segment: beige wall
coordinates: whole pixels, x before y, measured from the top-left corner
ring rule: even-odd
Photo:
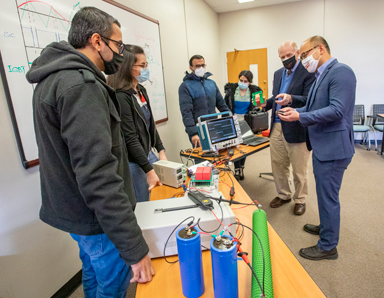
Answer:
[[[251,9],[228,13],[219,14],[221,51],[222,64],[226,65],[226,52],[233,51],[235,47],[238,50],[244,50],[262,48],[268,48],[268,76],[269,96],[272,96],[272,87],[273,75],[276,70],[282,67],[277,51],[278,46],[285,40],[293,40],[299,43],[308,37],[317,34],[323,35],[323,11],[324,9],[323,0],[314,0],[310,1],[302,1],[258,8]],[[223,79],[227,80],[226,69],[223,73]]]
[[[384,83],[381,72],[384,67],[384,61],[381,57],[384,47],[382,28],[384,28],[384,20],[382,16],[384,9],[384,1],[378,0],[310,0],[252,9],[222,14],[219,15],[220,29],[220,37],[222,64],[225,65],[225,53],[237,49],[250,49],[264,47],[268,47],[268,59],[269,95],[272,95],[272,83],[274,71],[282,66],[277,54],[277,47],[283,41],[289,39],[294,40],[299,44],[307,38],[317,34],[324,36],[330,46],[332,54],[340,62],[345,63],[354,69],[357,79],[357,89],[356,104],[365,104],[366,115],[370,113],[372,104],[384,102],[380,95],[381,87]],[[222,79],[228,79],[225,72]]]
[[[41,222],[38,218],[38,214],[40,206],[40,192],[38,166],[28,170],[23,169],[20,161],[3,88],[1,84],[0,87],[0,248],[0,298],[34,298],[49,297],[68,281],[81,267],[76,244],[67,233],[61,232]],[[191,147],[182,123],[178,102],[178,88],[188,67],[189,54],[200,53],[205,57],[210,71],[215,74],[215,79],[221,78],[219,74],[221,68],[219,54],[219,32],[218,15],[202,0],[186,0],[185,5],[187,12],[187,18],[184,17],[184,3],[180,0],[120,0],[121,3],[153,18],[159,20],[162,48],[167,104],[169,121],[159,125],[158,129],[167,151],[167,155],[170,160],[179,161],[179,149]],[[188,48],[186,31],[188,33]],[[218,85],[223,86],[221,81]]]

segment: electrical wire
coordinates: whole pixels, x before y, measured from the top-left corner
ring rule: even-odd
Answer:
[[[223,225],[222,221],[219,220],[219,219],[213,211],[211,208],[211,211],[216,218],[223,227],[224,227],[224,223]]]
[[[223,202],[235,204],[242,205],[249,205],[253,203],[244,203],[236,201],[232,201],[224,199],[221,198],[223,197],[217,198],[210,196],[205,195],[209,198],[215,200],[219,202]]]
[[[263,295],[263,297],[265,297],[264,288],[264,275],[263,278],[263,287],[261,286],[260,281],[259,281],[255,272],[251,264],[249,263],[247,263],[247,264],[251,270],[253,275],[258,283]]]
[[[206,231],[202,228],[201,228],[200,224],[200,220],[201,218],[198,219],[197,224],[198,228],[202,231],[206,233],[212,233],[219,229],[221,227],[222,223],[220,223],[224,220],[224,216],[222,207],[220,203],[218,203],[219,208],[220,206],[222,217],[221,222],[219,221],[220,222],[218,227],[212,231]]]
[[[172,198],[175,198],[184,197],[185,193],[186,192],[181,191],[183,192],[178,192],[173,195]]]
[[[263,285],[261,287],[261,285],[255,274],[254,275],[257,281],[264,296],[265,296],[264,287],[265,289],[265,256],[263,246],[259,237],[255,231],[249,227],[243,224],[237,222],[232,224],[237,224],[242,226],[248,229],[253,232],[253,233],[257,238],[259,242],[261,248],[263,259],[263,277],[262,281]],[[252,267],[252,272],[254,271]]]
[[[193,218],[192,222],[191,222],[188,224],[189,226],[192,225],[195,220],[195,218],[194,216],[190,216],[188,217],[178,224],[173,230],[169,236],[164,246],[163,255],[166,262],[170,264],[173,264],[178,262],[178,260],[172,262],[168,261],[165,255],[166,247],[170,238],[177,228],[186,221],[191,218]]]
[[[194,152],[196,150],[198,153],[198,150],[195,149],[187,149],[185,150],[181,150],[180,153],[180,158],[182,163],[187,167],[189,166],[189,161],[191,161],[193,165],[195,164],[194,159],[191,158],[191,156]],[[190,153],[188,157],[187,158],[187,163],[184,163],[182,157],[181,153]]]
[[[254,205],[255,202],[257,204],[255,204],[257,208],[259,204],[257,200],[253,200],[255,201],[252,201],[252,203],[250,203],[245,206],[240,207],[236,208],[231,208],[234,209],[241,209],[251,206],[249,205]]]

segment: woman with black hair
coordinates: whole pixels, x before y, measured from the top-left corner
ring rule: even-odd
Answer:
[[[160,160],[167,160],[164,147],[156,128],[148,96],[145,88],[140,84],[148,80],[149,76],[149,72],[148,65],[145,53],[141,47],[133,45],[125,45],[124,60],[120,68],[116,74],[109,75],[107,79],[107,83],[116,90],[116,94],[121,108],[121,127],[124,135],[128,153],[129,165],[135,190],[136,199],[138,202],[149,201],[150,190],[157,185],[161,185],[159,179],[152,166],[154,162],[158,161],[157,157],[151,149],[155,148],[159,154]]]
[[[235,113],[239,121],[244,119],[244,115],[251,111],[256,107],[252,101],[252,93],[263,90],[257,86],[252,84],[253,79],[253,75],[251,71],[247,70],[242,70],[239,75],[239,83],[228,83],[224,86],[225,92],[225,101],[227,105],[234,115]],[[246,158],[244,158],[234,163],[235,169],[235,178],[238,180],[244,180],[244,166]]]

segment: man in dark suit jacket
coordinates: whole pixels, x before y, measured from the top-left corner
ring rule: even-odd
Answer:
[[[313,169],[315,177],[320,219],[320,225],[318,226],[308,224],[304,226],[304,230],[313,234],[318,234],[320,238],[317,245],[300,250],[300,255],[305,258],[313,260],[330,259],[335,259],[339,256],[336,248],[339,239],[340,221],[340,209],[339,196],[343,175],[354,154],[353,117],[353,112],[355,101],[356,79],[355,75],[351,68],[331,57],[329,46],[325,39],[319,36],[315,36],[303,42],[300,48],[300,57],[305,68],[310,72],[316,72],[316,80],[309,93],[306,106],[295,110],[291,108],[283,108],[284,114],[280,114],[280,118],[285,121],[299,121],[303,127],[308,127],[308,134],[307,145],[309,150],[313,149]]]
[[[305,211],[305,200],[308,193],[307,188],[307,173],[309,153],[305,143],[306,139],[306,129],[302,127],[298,121],[294,122],[286,122],[281,120],[278,116],[278,112],[282,107],[287,106],[297,108],[305,106],[309,89],[315,78],[313,74],[307,72],[298,59],[299,52],[296,43],[291,41],[287,41],[278,47],[279,56],[284,66],[275,72],[273,84],[273,96],[268,99],[266,103],[262,105],[267,110],[272,109],[270,141],[271,159],[272,170],[276,187],[277,195],[270,203],[271,208],[277,208],[289,202],[293,199],[295,202],[294,215],[302,215]],[[293,178],[295,189],[293,195],[289,184],[290,168],[291,163],[293,170]]]

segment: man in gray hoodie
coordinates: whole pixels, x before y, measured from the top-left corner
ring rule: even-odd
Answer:
[[[129,282],[144,282],[151,281],[154,271],[148,254],[149,250],[136,219],[134,212],[136,201],[128,164],[127,153],[120,130],[120,109],[113,89],[106,85],[103,73],[110,74],[116,72],[121,63],[124,46],[119,22],[107,13],[92,7],[83,7],[73,18],[68,38],[69,42],[55,42],[47,46],[33,63],[27,75],[29,83],[37,83],[33,98],[34,124],[39,151],[42,203],[40,214],[41,220],[54,227],[70,233],[73,239],[77,241],[80,249],[80,257],[83,263],[83,282],[85,297],[125,297]]]

